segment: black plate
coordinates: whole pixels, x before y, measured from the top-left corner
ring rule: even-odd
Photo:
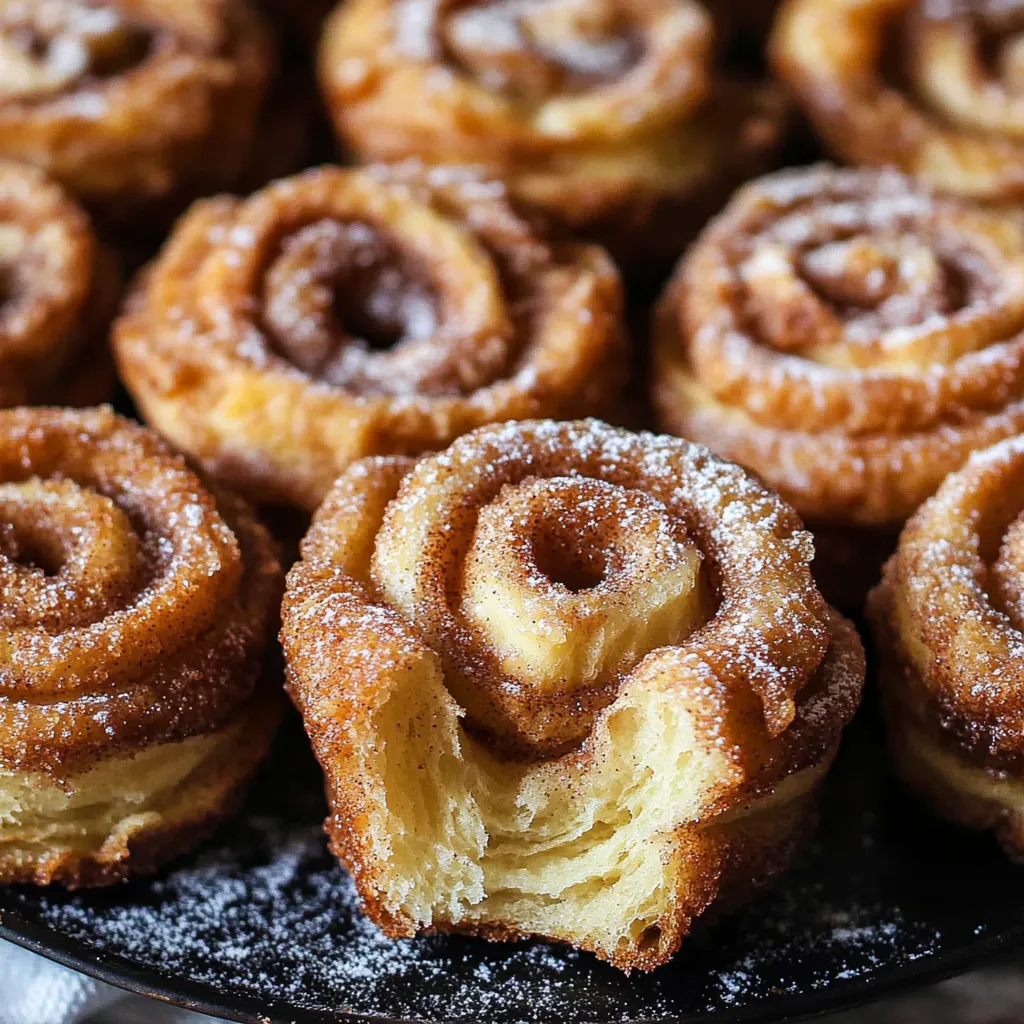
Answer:
[[[31,949],[123,987],[234,1020],[319,1022],[358,1017],[377,1020],[609,1024],[613,1022],[779,1020],[863,1002],[905,984],[952,973],[1024,940],[1024,872],[1012,868],[990,839],[939,825],[917,810],[886,775],[879,731],[870,710],[854,725],[827,790],[822,828],[797,867],[757,903],[695,935],[671,964],[648,975],[625,976],[587,955],[539,943],[504,946],[451,936],[389,943],[358,915],[350,883],[325,851],[318,825],[324,812],[317,771],[293,722],[257,785],[246,812],[194,857],[163,877],[76,895],[22,888],[0,892],[0,934]]]

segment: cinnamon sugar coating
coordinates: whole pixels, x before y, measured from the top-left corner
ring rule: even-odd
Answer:
[[[676,274],[656,312],[653,397],[662,427],[711,445],[718,453],[749,468],[782,494],[812,526],[859,527],[891,533],[972,451],[1024,430],[1024,233],[1016,220],[922,190],[894,171],[845,171],[822,166],[773,174],[742,189],[724,213],[709,225]]]
[[[197,204],[178,226],[160,256],[144,275],[115,331],[114,348],[122,377],[149,423],[214,473],[258,500],[313,510],[346,465],[369,454],[416,453],[443,447],[461,433],[488,422],[542,415],[561,417],[605,411],[617,396],[627,371],[620,280],[607,254],[595,246],[547,242],[507,199],[503,186],[461,171],[407,166],[356,171],[324,167],[274,184],[244,201],[222,197]]]
[[[0,880],[84,881],[95,875],[109,881],[131,868],[130,846],[145,842],[150,827],[165,835],[211,828],[267,748],[277,715],[274,688],[261,682],[266,644],[276,616],[282,574],[270,538],[243,502],[225,492],[211,495],[192,471],[149,432],[103,408],[79,412],[19,408],[0,412],[0,789]]]
[[[120,281],[114,258],[97,241],[85,212],[54,183],[35,169],[0,161],[0,406],[41,403],[88,405],[107,399],[114,386],[113,368],[105,336],[119,299]]]
[[[715,68],[711,15],[698,0],[447,0],[441,4],[414,0],[357,0],[338,6],[326,24],[318,58],[322,87],[338,133],[361,160],[392,162],[414,157],[429,163],[480,163],[563,226],[608,245],[621,259],[674,258],[701,222],[740,181],[767,168],[785,130],[786,106],[779,89],[765,82],[738,81]]]
[[[1024,75],[1024,11],[1019,4],[981,0],[937,3],[930,0],[786,0],[776,22],[771,47],[772,62],[831,151],[846,163],[871,166],[893,166],[948,192],[996,202],[1019,203],[1024,197],[1024,105],[1020,96]]]
[[[409,935],[425,928],[464,930],[500,939],[536,933],[593,950],[623,968],[656,966],[671,957],[694,918],[713,903],[750,890],[783,868],[813,819],[815,792],[860,697],[865,661],[854,629],[824,603],[810,576],[811,541],[794,512],[740,469],[685,441],[615,429],[591,420],[566,423],[541,421],[488,426],[463,437],[438,456],[366,459],[345,471],[318,511],[287,584],[282,633],[290,688],[328,780],[331,846],[356,878],[368,915],[391,935]]]
[[[868,605],[882,655],[882,680],[892,745],[903,774],[941,813],[966,824],[995,830],[1010,853],[1024,857],[1024,616],[1020,575],[1024,557],[1024,442],[1016,437],[973,455],[906,524],[896,551]]]
[[[184,0],[175,4],[154,0],[4,0],[0,5],[0,156],[43,168],[102,214],[137,225],[138,213],[178,196],[227,187],[237,178],[249,157],[259,111],[273,63],[266,30],[249,6],[240,0]]]

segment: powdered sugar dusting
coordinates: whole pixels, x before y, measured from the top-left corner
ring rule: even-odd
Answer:
[[[588,955],[545,944],[496,945],[447,935],[397,942],[386,939],[358,913],[351,884],[324,848],[318,824],[324,808],[315,800],[316,780],[301,764],[276,762],[260,785],[250,814],[197,858],[160,880],[66,897],[48,890],[0,894],[3,924],[12,926],[12,910],[86,943],[92,951],[117,954],[171,977],[190,980],[221,1005],[249,1005],[285,1021],[302,1010],[353,1013],[418,1021],[492,1021],[496,1024],[609,1024],[674,1020],[756,1006],[763,1012],[796,1012],[800,1005],[785,1000],[856,991],[854,983],[985,940],[1017,920],[1024,902],[1024,883],[993,847],[918,816],[894,798],[875,753],[874,732],[859,733],[827,786],[823,832],[774,890],[732,917],[692,936],[672,964],[649,975],[625,976]],[[990,888],[1001,895],[994,911],[981,893]],[[965,859],[977,868],[965,876]]]

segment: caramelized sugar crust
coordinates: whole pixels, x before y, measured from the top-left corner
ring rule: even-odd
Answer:
[[[247,159],[272,62],[269,39],[258,17],[242,0],[102,0],[3,0],[0,4],[0,156],[43,168],[89,204],[116,218],[136,218],[138,209],[178,193],[227,187],[238,175]]]
[[[959,200],[935,197],[894,172],[817,167],[773,174],[741,190],[724,213],[711,223],[680,267],[656,310],[653,399],[663,427],[711,445],[719,454],[750,468],[791,502],[812,527],[870,527],[876,534],[892,532],[972,451],[1024,430],[1024,234],[1018,221]]]
[[[105,336],[119,299],[120,282],[114,258],[97,241],[86,213],[56,184],[32,168],[0,161],[0,406],[42,403],[77,405],[95,404],[108,398],[114,386],[113,368]]]
[[[940,813],[971,826],[994,829],[1010,854],[1024,857],[1024,705],[1021,685],[1024,662],[1024,612],[1021,569],[1024,557],[1024,442],[1015,437],[972,456],[907,523],[896,551],[870,601],[869,608],[883,657],[883,684],[892,746],[903,775]]]
[[[864,675],[863,651],[852,627],[825,604],[810,577],[811,542],[792,509],[737,468],[686,441],[618,430],[593,420],[570,423],[539,421],[484,427],[420,462],[395,457],[362,460],[344,472],[317,513],[288,582],[282,620],[289,686],[327,777],[331,846],[355,877],[368,914],[390,934],[402,937],[424,929],[469,930],[495,939],[536,933],[592,950],[623,968],[656,966],[672,956],[696,915],[779,872],[812,822],[816,791],[859,699]]]
[[[246,200],[222,198],[201,202],[181,221],[158,259],[145,274],[115,331],[114,348],[122,377],[149,422],[214,473],[258,500],[313,510],[342,469],[369,454],[414,454],[443,447],[458,435],[488,422],[536,416],[566,417],[604,411],[618,395],[627,370],[620,279],[607,254],[595,246],[547,242],[507,199],[503,186],[464,172],[407,166],[359,171],[322,168],[274,184]]]
[[[103,408],[78,412],[50,409],[0,410],[0,809],[0,880],[110,880],[133,868],[129,849],[137,842],[147,849],[144,864],[154,864],[158,851],[146,840],[150,827],[168,838],[168,851],[179,849],[174,833],[194,834],[218,821],[269,743],[278,710],[273,688],[260,683],[268,634],[274,626],[282,579],[272,541],[245,504],[225,492],[210,493],[191,470],[149,432]]]
[[[925,0],[786,0],[776,23],[771,47],[773,64],[831,151],[844,162],[872,166],[894,166],[945,191],[990,201],[1019,203],[1024,196],[1024,10],[1019,4],[994,2],[936,3]]]
[[[697,0],[484,0],[357,0],[337,7],[326,26],[320,49],[320,79],[337,131],[361,159],[394,162],[414,156],[430,164],[481,163],[564,226],[606,243],[622,258],[675,257],[689,231],[742,180],[766,168],[783,135],[786,111],[780,91],[771,84],[733,80],[715,69],[710,14]]]

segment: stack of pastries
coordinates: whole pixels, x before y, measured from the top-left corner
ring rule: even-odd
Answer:
[[[96,885],[160,867],[193,847],[238,806],[271,744],[286,692],[299,711],[327,784],[329,846],[353,876],[369,917],[392,937],[456,930],[499,940],[531,935],[573,944],[626,970],[663,965],[703,913],[737,905],[784,870],[813,828],[824,780],[865,686],[865,658],[854,620],[873,624],[895,765],[940,814],[996,832],[1012,854],[1024,856],[1024,591],[1024,160],[1024,34],[1008,5],[880,0],[350,0],[294,4],[238,0],[0,0],[0,881]],[[783,168],[796,108],[808,120],[795,145],[848,162]],[[310,167],[315,105],[322,104],[329,163]]]

